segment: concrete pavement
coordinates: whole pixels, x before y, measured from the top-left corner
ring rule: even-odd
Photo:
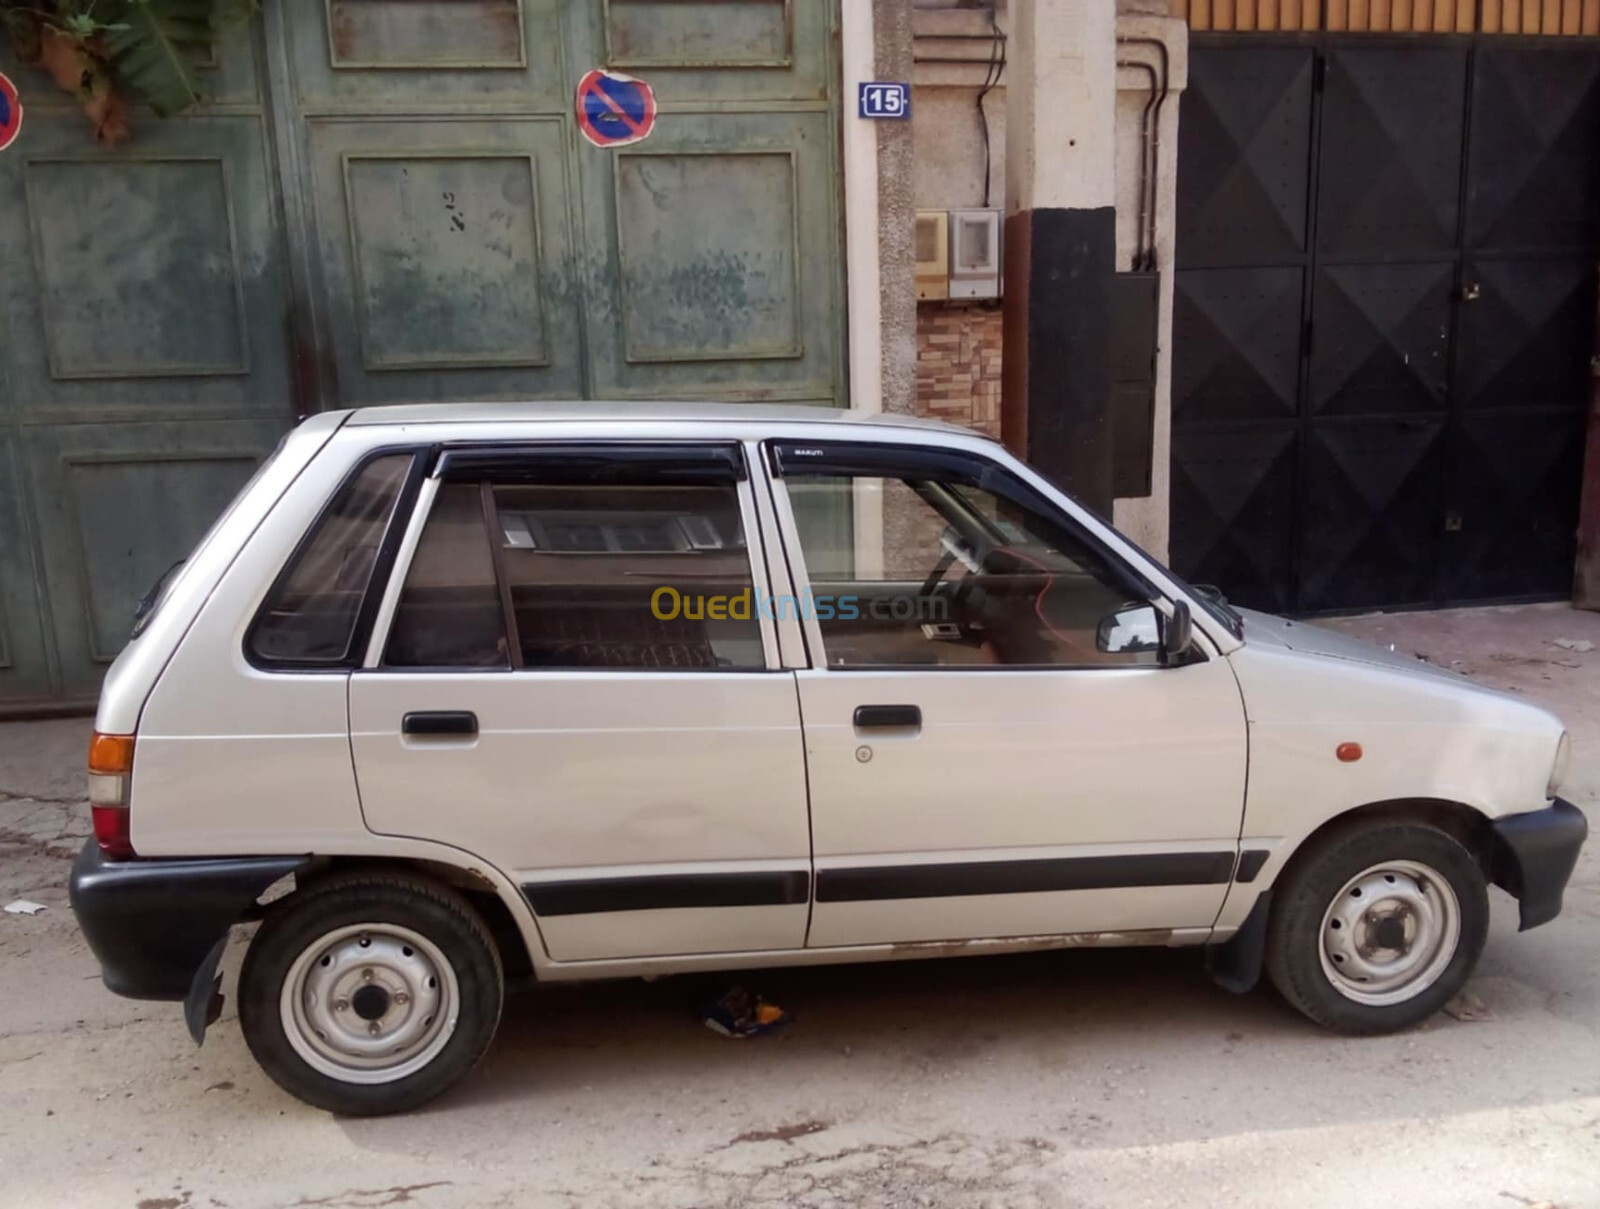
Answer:
[[[1104,951],[753,973],[742,980],[792,1011],[794,1023],[770,1037],[736,1043],[703,1029],[693,1011],[721,977],[544,988],[512,999],[485,1067],[432,1108],[397,1120],[341,1121],[305,1107],[272,1086],[249,1059],[230,1008],[199,1052],[188,1042],[177,1005],[130,1003],[104,991],[66,908],[65,870],[88,824],[80,773],[87,722],[57,721],[0,726],[0,905],[22,895],[48,905],[39,917],[0,915],[0,1208],[190,1209],[548,1206],[1124,1206],[1184,1203],[1238,1206],[1600,1206],[1600,842],[1590,842],[1557,922],[1518,936],[1513,902],[1496,890],[1490,944],[1471,987],[1488,1019],[1438,1018],[1404,1036],[1352,1041],[1320,1032],[1265,991],[1237,998],[1210,985],[1196,951]],[[1600,800],[1600,615],[1532,607],[1357,618],[1331,623],[1556,707],[1573,730],[1576,762],[1568,793],[1594,817]],[[1595,643],[1592,653],[1554,645],[1561,638]]]

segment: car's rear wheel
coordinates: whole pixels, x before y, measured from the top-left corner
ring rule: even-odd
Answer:
[[[503,983],[499,954],[481,918],[462,898],[440,885],[396,874],[353,874],[316,885],[289,898],[265,920],[248,950],[240,980],[240,1024],[254,1057],[277,1083],[306,1102],[345,1115],[372,1115],[412,1109],[444,1091],[477,1064],[492,1038],[501,1010]]]
[[[1473,969],[1486,939],[1488,916],[1486,881],[1473,855],[1448,833],[1423,823],[1389,822],[1354,826],[1333,832],[1296,859],[1275,891],[1267,938],[1266,969],[1274,985],[1293,1006],[1324,1026],[1347,1034],[1377,1034],[1409,1027],[1433,1014],[1460,991]]]

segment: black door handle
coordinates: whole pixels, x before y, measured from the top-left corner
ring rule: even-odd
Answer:
[[[880,728],[915,729],[921,727],[921,709],[914,705],[861,705],[854,710],[854,726],[859,729]]]
[[[476,714],[470,711],[424,711],[406,713],[403,718],[401,730],[403,735],[426,736],[472,736],[478,733],[478,720]]]

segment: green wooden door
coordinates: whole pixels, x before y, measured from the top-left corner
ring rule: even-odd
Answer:
[[[593,65],[613,68],[650,81],[661,107],[656,132],[645,142],[610,151],[577,141],[583,231],[589,258],[586,275],[592,395],[609,398],[767,399],[844,405],[836,64],[832,62],[831,6],[813,0],[680,3],[675,0],[609,0],[602,4],[572,6],[571,57],[575,76]]]
[[[29,68],[0,63],[25,89],[25,133],[0,161],[0,360],[0,706],[89,698],[124,639],[133,604],[161,570],[185,553],[298,413],[326,408],[424,400],[639,398],[845,402],[835,3],[821,0],[281,0],[209,70],[215,101],[202,115],[165,122],[137,113],[135,139],[112,151],[96,150],[73,103]],[[660,99],[657,129],[644,143],[603,151],[580,138],[573,111],[577,80],[599,66],[646,78]]]
[[[27,117],[18,140],[0,159],[0,462],[0,711],[38,702],[91,701],[105,667],[124,644],[134,604],[166,566],[187,552],[293,420],[285,318],[284,257],[255,47],[246,41],[207,72],[217,101],[204,116],[164,123],[138,112],[136,138],[111,151],[96,148],[81,110],[34,69],[0,60],[0,67],[22,88]]]
[[[324,384],[328,399],[345,404],[451,399],[687,398],[800,400],[843,406],[842,287],[833,5],[772,0],[526,0],[330,0],[327,8],[301,1],[282,6],[293,86],[285,118],[295,131],[310,209],[314,292],[327,303],[320,335],[337,380]],[[574,111],[577,82],[597,66],[635,74],[655,87],[661,113],[651,138],[621,149],[599,149],[579,136]]]

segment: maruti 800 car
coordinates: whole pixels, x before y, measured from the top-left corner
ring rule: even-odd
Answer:
[[[1191,588],[988,438],[940,424],[800,408],[586,404],[581,407],[405,406],[322,414],[296,427],[191,555],[150,597],[104,684],[88,763],[95,832],[72,873],[73,907],[113,992],[182,1003],[196,1040],[220,1008],[218,966],[230,928],[259,920],[239,974],[239,1025],[261,1066],[296,1097],[344,1114],[404,1111],[442,1092],[481,1059],[497,1027],[506,979],[564,980],[1093,945],[1206,945],[1223,985],[1246,990],[1262,974],[1311,1020],[1344,1033],[1384,1033],[1422,1021],[1460,990],[1485,944],[1491,883],[1517,897],[1524,929],[1552,920],[1587,830],[1583,814],[1559,797],[1570,744],[1555,716],[1440,669],[1309,626],[1231,608],[1214,591]]]

